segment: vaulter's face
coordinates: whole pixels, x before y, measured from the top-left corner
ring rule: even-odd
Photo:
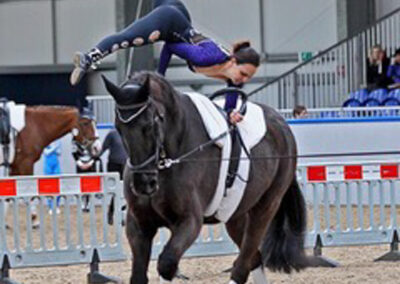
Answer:
[[[241,84],[246,83],[253,77],[256,72],[258,68],[255,66],[251,64],[245,63],[247,64],[235,64],[231,67],[233,68],[232,76],[231,80],[236,84]]]

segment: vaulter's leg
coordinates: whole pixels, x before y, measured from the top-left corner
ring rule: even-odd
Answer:
[[[187,249],[193,244],[200,232],[202,225],[202,217],[193,215],[186,216],[184,219],[170,227],[171,232],[171,236],[168,242],[164,248],[158,260],[158,264],[157,268],[161,279],[161,283],[170,283],[175,276],[177,272],[179,262],[182,256]]]
[[[129,242],[132,252],[133,257],[132,262],[132,272],[130,280],[130,284],[147,284],[148,282],[147,272],[149,263],[150,262],[152,241],[158,229],[150,224],[147,224],[146,227],[141,226],[137,223],[132,215],[128,210],[127,218],[127,222],[126,231]]]
[[[189,33],[192,28],[190,22],[184,13],[179,9],[170,5],[161,5],[143,17],[137,20],[123,30],[119,32],[106,37],[97,44],[93,49],[86,53],[80,52],[75,53],[73,59],[73,63],[75,67],[70,76],[70,82],[73,86],[79,83],[88,70],[95,69],[99,63],[99,61],[108,55],[121,49],[125,49],[131,47],[138,47],[154,43],[161,40],[170,42],[173,41],[181,41],[184,39],[189,39]]]

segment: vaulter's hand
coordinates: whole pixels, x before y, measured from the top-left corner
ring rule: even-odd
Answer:
[[[232,124],[236,124],[242,121],[243,119],[243,115],[241,114],[237,111],[232,111],[230,114],[230,121]]]

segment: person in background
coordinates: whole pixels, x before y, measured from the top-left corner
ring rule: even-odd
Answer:
[[[61,174],[61,170],[60,163],[59,159],[61,155],[61,141],[59,140],[55,140],[57,141],[54,141],[45,148],[43,153],[44,155],[44,174],[47,175],[57,175]],[[53,198],[48,198],[47,200],[47,204],[49,208],[49,214],[52,214],[54,211]],[[57,196],[56,201],[56,213],[59,214],[60,212],[59,206],[60,202],[60,196]]]
[[[102,169],[101,160],[96,157],[92,156],[89,149],[85,148],[78,144],[73,140],[72,150],[72,154],[74,159],[76,163],[76,173],[92,173],[97,172],[97,165],[99,162],[99,170],[101,173]],[[89,212],[89,196],[84,194],[83,198],[82,210],[85,212]]]
[[[391,83],[391,81],[387,74],[390,63],[390,59],[387,57],[385,52],[380,45],[374,45],[371,50],[369,56],[367,60],[367,88],[369,92],[376,89],[385,88]]]
[[[393,64],[389,66],[389,68],[387,72],[387,76],[392,80],[394,84],[389,87],[392,88],[400,88],[400,48],[395,51],[395,52],[393,60]]]
[[[108,149],[109,151],[107,166],[107,172],[119,172],[120,176],[120,179],[122,179],[125,164],[128,157],[127,153],[123,145],[120,135],[116,129],[110,130],[105,139],[102,146],[102,151],[100,156],[104,154]]]
[[[302,105],[297,105],[293,110],[293,117],[296,119],[300,119],[307,118],[308,114],[306,107]]]

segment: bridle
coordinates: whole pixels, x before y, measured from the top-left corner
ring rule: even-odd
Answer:
[[[127,161],[126,165],[130,171],[134,173],[153,174],[157,174],[159,170],[162,170],[168,168],[168,161],[163,143],[163,133],[162,128],[159,124],[164,120],[163,115],[158,112],[156,107],[156,111],[154,113],[153,119],[155,123],[155,127],[153,129],[153,138],[156,145],[154,153],[141,163],[134,165],[131,161],[129,157]],[[150,106],[154,104],[153,100],[150,96],[146,102],[128,105],[121,105],[117,103],[116,104],[115,110],[117,118],[124,124],[128,124],[136,119],[147,110]],[[125,110],[126,111],[135,111],[132,115],[125,119],[120,112]],[[149,170],[144,169],[151,165],[155,167]]]
[[[153,118],[157,125],[156,129],[153,133],[156,144],[156,148],[154,154],[152,155],[143,162],[137,165],[133,165],[129,158],[126,165],[131,172],[136,173],[148,173],[157,174],[159,170],[163,170],[172,167],[172,166],[180,163],[192,155],[203,150],[207,147],[214,144],[217,141],[230,134],[235,129],[231,125],[228,130],[222,133],[218,136],[182,154],[178,157],[173,159],[167,157],[161,136],[163,134],[162,129],[159,124],[164,119],[162,115],[158,113],[157,108],[154,109],[157,109]],[[153,100],[150,96],[147,101],[142,103],[127,105],[120,105],[116,102],[116,115],[122,123],[127,124],[140,116],[150,105],[154,104]],[[239,94],[241,97],[243,102],[240,111],[243,114],[246,110],[246,106],[247,96],[245,92],[236,88],[225,88],[214,93],[210,99],[214,99],[225,94],[234,92]],[[120,110],[129,110],[133,111],[136,110],[129,118],[123,118],[121,114]],[[145,170],[143,169],[152,164],[156,167],[152,170]],[[246,154],[250,157],[249,153]]]
[[[96,136],[88,138],[82,135],[82,140],[80,143],[76,138],[82,130],[84,126],[83,127],[83,122],[78,122],[78,123],[80,127],[72,129],[73,141],[78,148],[79,149],[82,151],[86,150],[90,152],[90,148],[96,140],[100,139],[98,138],[100,137]],[[83,118],[87,118],[94,127],[95,128],[96,121],[92,118],[84,117],[80,117]]]

